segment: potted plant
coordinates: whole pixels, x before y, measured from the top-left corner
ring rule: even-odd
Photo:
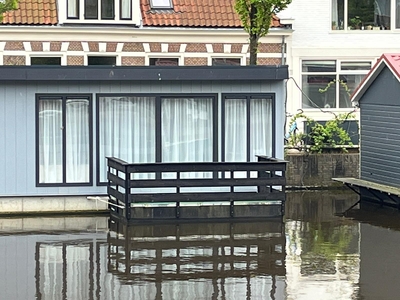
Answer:
[[[355,16],[355,17],[349,19],[349,26],[353,29],[361,29],[362,23],[362,21],[359,16]]]
[[[337,25],[335,21],[332,21],[332,30],[337,30]]]

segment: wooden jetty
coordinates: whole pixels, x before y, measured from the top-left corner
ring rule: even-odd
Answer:
[[[286,161],[258,155],[258,162],[212,162],[150,163],[129,163],[113,157],[107,158],[108,172],[108,184],[107,191],[109,198],[109,207],[112,217],[125,222],[131,223],[148,220],[188,220],[234,218],[252,218],[281,217],[284,213],[285,192],[286,178],[285,180]]]
[[[332,178],[332,180],[343,183],[349,188],[355,192],[360,195],[360,201],[364,200],[366,201],[380,204],[382,206],[387,206],[396,208],[400,210],[400,187],[396,187],[394,186],[377,183],[372,181],[355,178]]]

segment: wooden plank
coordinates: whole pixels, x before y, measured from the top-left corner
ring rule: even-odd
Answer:
[[[125,170],[125,166],[128,164],[124,161],[116,158],[107,158],[107,166],[108,166],[115,169],[124,172]]]
[[[371,189],[386,193],[393,195],[400,196],[400,188],[388,185],[380,184],[370,181],[354,178],[332,178],[332,180],[339,182],[369,189]]]
[[[159,180],[155,179],[143,180],[132,180],[130,188],[160,187],[210,187],[233,186],[262,186],[273,185],[280,186],[285,185],[286,181],[285,177],[272,177],[270,178],[264,177],[262,178],[245,178],[227,179],[217,178],[213,179],[203,178],[172,179],[165,179]]]
[[[191,202],[214,201],[227,201],[232,199],[237,201],[244,200],[282,200],[282,202],[285,198],[285,193],[283,192],[262,193],[252,192],[238,192],[234,193],[226,192],[215,192],[211,193],[167,193],[145,194],[131,194],[131,202],[134,203],[161,202]]]
[[[122,201],[124,204],[124,194],[111,187],[107,187],[107,194],[112,196],[114,197],[120,201]]]
[[[216,171],[220,172],[241,171],[286,171],[286,163],[278,162],[280,163],[272,162],[196,162],[186,163],[160,163],[138,164],[130,164],[127,171],[130,173],[149,173],[160,172],[164,173],[179,172],[212,172]]]
[[[114,174],[108,172],[107,174],[107,178],[111,183],[112,184],[123,186],[125,186],[125,180],[121,178]]]

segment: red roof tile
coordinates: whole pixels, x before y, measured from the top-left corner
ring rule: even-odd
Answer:
[[[152,10],[150,4],[150,0],[140,0],[141,4],[141,9],[144,26],[160,26],[167,27],[171,26],[194,27],[222,27],[241,28],[242,26],[238,16],[234,9],[234,0],[171,0],[174,8],[170,10]],[[271,27],[280,27],[281,25],[278,17],[274,17],[271,23]]]
[[[9,25],[55,25],[58,23],[57,16],[57,11],[56,0],[20,0],[18,6],[19,8],[16,10],[7,12],[3,14],[2,24]]]

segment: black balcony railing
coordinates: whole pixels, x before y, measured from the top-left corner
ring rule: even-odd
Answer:
[[[110,200],[109,207],[113,216],[127,220],[146,218],[143,214],[134,216],[133,211],[139,207],[159,207],[174,206],[174,218],[186,218],[190,215],[183,216],[181,204],[185,203],[194,206],[200,202],[202,207],[215,202],[228,204],[229,217],[244,216],[240,213],[235,213],[235,202],[240,201],[241,205],[247,205],[258,204],[279,206],[281,216],[283,211],[285,196],[285,176],[286,162],[281,160],[258,155],[258,162],[193,162],[171,163],[128,163],[119,159],[111,157],[107,158],[108,172],[108,186],[107,190]],[[157,217],[153,211],[152,219]],[[214,215],[210,212],[210,218]],[[168,217],[172,217],[169,212]]]

